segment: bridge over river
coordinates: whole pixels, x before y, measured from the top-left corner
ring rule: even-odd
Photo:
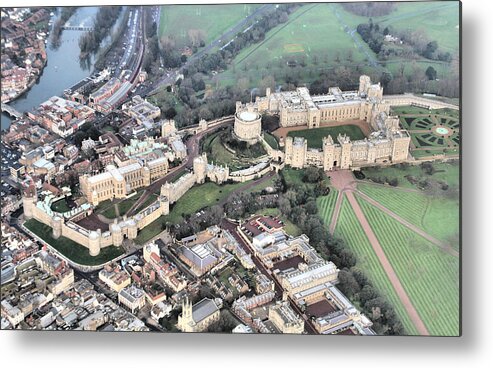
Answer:
[[[11,106],[8,105],[4,103],[1,103],[1,111],[6,113],[10,115],[12,117],[18,118],[22,117],[23,113],[20,112]]]

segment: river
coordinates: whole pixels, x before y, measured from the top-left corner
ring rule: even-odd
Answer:
[[[53,48],[49,39],[46,46],[47,50],[47,63],[40,77],[35,85],[27,92],[9,104],[20,112],[25,112],[31,110],[54,95],[61,95],[64,90],[92,73],[93,67],[94,55],[90,59],[90,63],[80,61],[79,57],[80,51],[78,41],[83,32],[72,30],[63,30],[61,38],[61,45],[56,49]],[[94,21],[94,17],[97,13],[99,7],[81,7],[77,11],[69,20],[67,23],[73,26],[79,25],[92,26]],[[7,114],[1,113],[1,130],[8,129],[12,120]],[[101,50],[110,40],[109,36],[104,39],[100,48]],[[115,26],[120,22],[124,11],[122,10],[120,17]],[[57,16],[56,14],[53,18],[54,22]]]

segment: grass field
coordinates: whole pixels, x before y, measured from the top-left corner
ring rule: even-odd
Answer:
[[[167,223],[171,224],[175,224],[181,221],[184,216],[193,214],[205,207],[209,207],[215,205],[221,200],[225,198],[234,190],[240,188],[249,182],[243,183],[228,184],[220,186],[211,182],[206,183],[192,188],[175,203],[168,216],[162,216],[141,230],[135,240],[136,244],[143,244],[159,234],[163,229],[163,225]]]
[[[322,218],[327,226],[330,224],[333,214],[337,198],[339,193],[336,189],[332,188],[331,189],[328,195],[319,197],[317,198],[317,202],[319,214]]]
[[[67,203],[65,198],[62,199],[57,201],[53,203],[52,202],[51,209],[54,211],[61,213],[67,212],[71,210]]]
[[[426,179],[446,182],[451,188],[459,188],[460,171],[458,162],[451,162],[449,163],[434,163],[433,166],[436,171],[431,175],[427,175],[419,165],[396,165],[384,168],[378,167],[366,168],[362,170],[367,180],[380,178],[397,179],[399,187],[403,187],[417,189],[417,186],[406,179],[406,176],[411,176],[416,178],[420,181]]]
[[[139,207],[138,206],[135,212],[137,213],[145,208],[157,200],[158,196],[157,194],[153,193],[142,203]]]
[[[116,200],[110,201],[105,201],[103,205],[99,206],[103,209],[100,213],[104,216],[109,219],[113,219],[118,217],[116,209],[116,205],[118,208],[119,216],[125,215],[130,209],[138,200],[143,193],[143,189],[131,197],[120,201]]]
[[[89,250],[85,247],[63,236],[57,239],[52,238],[52,228],[34,219],[31,219],[25,222],[24,226],[34,233],[65,256],[73,261],[82,265],[89,265],[89,266],[102,264],[111,260],[123,254],[123,249],[112,246],[104,248],[102,248],[100,254],[94,257],[89,255]]]
[[[458,335],[459,331],[459,259],[442,251],[376,208],[360,198],[357,199],[361,207],[387,256],[420,316],[432,335]]]
[[[420,192],[408,192],[384,186],[371,185],[365,184],[359,184],[358,189],[384,206],[402,218],[419,227],[429,234],[449,244],[456,249],[459,250],[459,198],[454,199],[443,196],[430,196]]]
[[[431,39],[437,41],[439,46],[445,50],[451,52],[455,52],[459,50],[459,4],[454,2],[443,4],[438,2],[432,3],[423,3],[416,2],[410,3],[397,4],[397,10],[388,16],[373,19],[374,21],[386,25],[391,25],[397,29],[423,29],[427,36]]]
[[[189,35],[189,30],[199,30],[203,32],[206,45],[221,36],[222,34],[235,25],[243,18],[252,13],[259,5],[255,4],[221,4],[219,5],[169,5],[161,6],[161,13],[159,29],[159,37],[168,36],[174,39],[178,47],[191,46]]]
[[[364,134],[358,126],[354,125],[341,125],[343,126],[329,127],[325,127],[313,129],[308,129],[288,132],[288,136],[295,137],[302,137],[307,140],[307,144],[309,148],[322,148],[322,141],[325,136],[331,135],[332,139],[337,143],[337,138],[339,134],[345,134],[349,136],[353,140],[360,140],[365,138]]]
[[[298,65],[302,63],[318,70],[334,67],[343,63],[361,63],[365,61],[366,55],[357,49],[350,35],[345,32],[343,26],[339,23],[334,11],[335,4],[306,4],[291,14],[287,23],[281,24],[271,30],[267,33],[264,41],[250,46],[241,51],[227,70],[217,76],[222,85],[233,85],[240,78],[248,78],[251,86],[258,86],[261,79],[268,75],[272,75],[276,81],[280,82],[285,79],[287,75],[300,72],[301,79],[306,82],[316,79],[318,75],[308,73],[304,68],[291,68],[287,66],[287,61],[295,61]],[[373,52],[365,46],[369,53]],[[349,61],[348,53],[352,54]]]
[[[274,149],[279,149],[279,145],[278,140],[275,136],[269,133],[265,132],[264,133],[264,138],[267,143]]]
[[[375,287],[393,306],[403,325],[407,334],[414,335],[418,333],[408,315],[387,276],[352,209],[346,197],[344,197],[335,232],[335,236],[342,238],[355,255],[357,259],[357,266],[363,270]],[[326,223],[330,223],[330,218],[324,217]]]

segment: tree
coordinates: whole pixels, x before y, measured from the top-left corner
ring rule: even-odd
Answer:
[[[437,71],[431,66],[430,66],[426,69],[425,73],[428,78],[428,80],[436,80],[437,76]]]

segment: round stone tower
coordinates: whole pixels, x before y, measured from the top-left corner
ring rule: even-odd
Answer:
[[[58,239],[62,234],[63,219],[59,216],[54,216],[52,219],[52,236],[54,239]]]
[[[24,217],[27,219],[31,219],[34,215],[34,208],[36,204],[37,198],[37,193],[36,188],[34,184],[32,184],[23,190],[23,205]]]
[[[261,115],[251,106],[244,107],[240,105],[237,106],[235,117],[234,128],[234,134],[237,139],[253,144],[259,141],[261,133]]]
[[[91,231],[89,234],[89,253],[91,256],[95,256],[99,255],[100,251],[101,231],[99,228],[97,231]]]

